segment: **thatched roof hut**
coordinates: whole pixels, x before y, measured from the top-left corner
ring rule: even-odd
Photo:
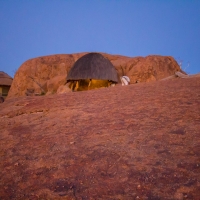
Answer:
[[[0,97],[3,97],[1,96],[5,97],[7,96],[11,85],[13,80],[12,77],[9,76],[9,75],[2,71],[0,71]]]
[[[9,76],[9,75],[2,71],[0,71],[0,85],[3,86],[11,86],[13,80],[12,77]]]
[[[104,80],[108,80],[117,83],[118,81],[118,77],[117,72],[115,68],[109,60],[99,53],[90,53],[83,56],[77,60],[69,72],[67,76],[67,82],[71,81],[69,80],[75,81],[73,80],[89,79]]]

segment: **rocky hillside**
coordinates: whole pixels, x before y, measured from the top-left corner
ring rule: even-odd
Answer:
[[[50,94],[56,93],[59,87],[64,85],[66,82],[66,76],[70,69],[77,59],[86,54],[87,53],[79,53],[77,54],[70,54],[56,55],[40,57],[29,60],[22,64],[15,75],[8,97],[11,98],[20,96],[24,96],[28,93],[33,95]],[[101,53],[106,57],[112,62],[118,72],[119,76],[125,75],[129,76],[132,84],[139,82],[147,82],[152,81],[159,80],[174,74],[177,71],[182,71],[177,63],[172,57],[168,56],[158,56],[136,57],[132,58],[118,55],[113,55]]]
[[[108,88],[79,92],[74,92],[56,95],[12,98],[0,105],[0,199],[28,199],[53,199],[81,200],[98,199],[105,199],[114,200],[118,199],[129,200],[136,199],[159,200],[184,200],[198,200],[200,195],[200,77],[193,77],[184,79],[176,79]]]

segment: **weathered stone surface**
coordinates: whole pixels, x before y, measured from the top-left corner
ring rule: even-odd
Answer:
[[[57,91],[59,87],[60,86],[64,86],[66,83],[66,75],[58,75],[60,76],[56,76],[47,81],[47,88],[48,94],[52,94],[57,93]]]
[[[78,54],[68,54],[47,56],[31,59],[22,64],[15,75],[11,88],[9,92],[8,98],[22,96],[26,95],[27,90],[34,90],[34,94],[50,94],[55,93],[59,86],[63,85],[63,81],[56,81],[57,78],[54,79],[54,77],[63,76],[67,76],[68,72],[77,59],[86,54],[87,53],[80,53]],[[119,76],[125,75],[129,76],[131,81],[130,83],[133,84],[137,82],[146,82],[159,80],[174,74],[177,71],[182,71],[177,63],[172,57],[168,56],[158,56],[136,57],[134,58],[117,55],[113,55],[101,53],[106,57],[112,62],[118,72]]]
[[[72,92],[65,94],[45,96],[24,97],[9,99],[0,105],[0,199],[111,199],[150,199],[199,199],[200,193],[200,134],[200,77],[194,77],[185,79],[176,79],[131,85],[122,87],[113,87],[81,92]]]
[[[58,89],[57,90],[57,94],[62,94],[70,92],[71,92],[73,91],[69,88],[69,84],[71,83],[67,83],[66,85],[60,85]]]
[[[52,56],[45,56],[32,59],[29,60],[22,64],[16,73],[9,93],[8,98],[20,96],[24,96],[28,88],[29,89],[34,89],[35,94],[36,93],[41,93],[41,87],[36,83],[39,83],[45,91],[46,94],[48,92],[47,87],[47,83],[48,81],[56,76],[63,75],[67,74],[67,71],[72,65],[75,61],[73,55],[54,55]]]

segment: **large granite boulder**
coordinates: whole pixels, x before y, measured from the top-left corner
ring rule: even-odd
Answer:
[[[118,200],[200,200],[200,136],[200,117],[199,113],[200,97],[200,77],[192,77],[190,78],[180,78],[162,81],[152,81],[147,84],[134,84],[124,87],[112,87],[86,92],[71,92],[66,94],[43,96],[24,97],[9,99],[0,105],[0,199],[7,200]]]
[[[16,73],[9,93],[8,98],[29,95],[31,90],[33,95],[37,95],[48,94],[56,93],[59,87],[65,84],[63,77],[67,76],[67,74],[75,62],[77,60],[81,57],[87,53],[78,53],[76,54],[66,54],[46,56],[31,59],[22,64]],[[159,80],[172,75],[177,71],[181,71],[180,67],[173,57],[167,56],[163,56],[153,55],[145,57],[129,57],[118,55],[113,55],[102,53],[102,55],[109,59],[117,70],[119,76],[126,75],[130,77],[130,83],[132,84],[140,82],[146,82]]]

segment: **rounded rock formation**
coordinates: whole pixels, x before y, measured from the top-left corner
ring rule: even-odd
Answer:
[[[66,54],[45,56],[31,59],[22,64],[16,73],[11,87],[7,98],[11,98],[19,96],[24,96],[28,94],[27,91],[33,91],[33,95],[47,94],[56,93],[58,88],[62,85],[64,85],[64,81],[58,81],[58,78],[54,77],[67,77],[68,73],[74,64],[78,59],[87,53],[78,53],[76,54]],[[159,80],[175,74],[176,71],[181,71],[180,67],[173,57],[167,56],[152,55],[145,57],[129,57],[118,55],[112,55],[104,53],[101,53],[104,57],[108,59],[114,66],[117,71],[118,76],[128,76],[130,79],[130,84],[141,82],[147,82]]]

